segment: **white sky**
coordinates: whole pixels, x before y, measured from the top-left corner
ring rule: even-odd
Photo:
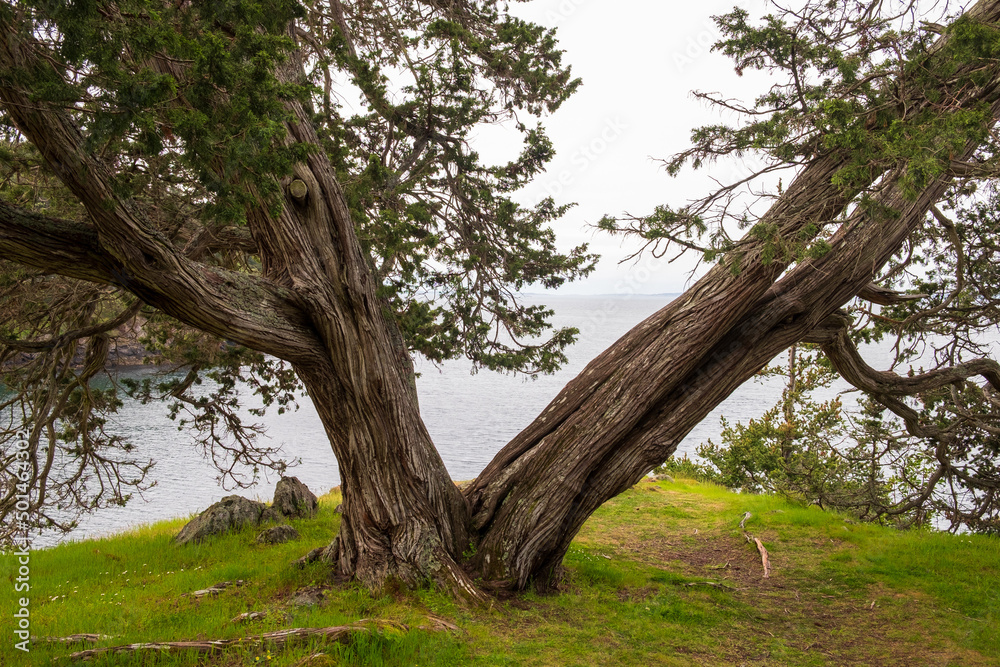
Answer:
[[[526,201],[536,201],[549,192],[560,203],[578,203],[555,228],[563,249],[587,242],[603,259],[589,279],[563,287],[561,294],[616,294],[680,292],[688,285],[693,262],[685,258],[673,264],[647,256],[623,265],[617,264],[639,246],[588,228],[605,214],[647,214],[658,204],[680,205],[709,191],[711,183],[703,171],[671,179],[656,161],[687,148],[691,129],[699,125],[728,120],[689,95],[692,89],[722,93],[748,101],[765,90],[769,82],[758,73],[737,77],[728,58],[709,50],[719,36],[710,16],[726,13],[740,5],[756,17],[769,12],[765,0],[704,0],[692,4],[643,0],[538,0],[510,4],[514,15],[557,29],[557,36],[575,76],[583,78],[583,87],[553,115],[542,119],[558,153],[548,169],[525,194]],[[505,160],[521,147],[489,131],[483,131],[475,147],[487,158],[506,146]],[[711,173],[722,181],[739,170],[737,164],[722,164]]]

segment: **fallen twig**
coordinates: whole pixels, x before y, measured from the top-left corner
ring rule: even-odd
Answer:
[[[766,549],[760,540],[756,537],[748,533],[744,532],[744,536],[748,543],[754,544],[760,554],[763,568],[764,571],[763,578],[769,578],[770,567],[769,560],[769,555]]]
[[[753,539],[760,554],[763,568],[764,570],[763,578],[769,578],[769,573],[770,569],[769,562],[769,556],[767,550],[759,539],[753,536]]]
[[[707,586],[715,588],[730,590],[737,590],[736,588],[719,582],[706,581],[702,582],[688,582],[679,584],[686,587],[703,586]]]
[[[957,614],[964,618],[975,622],[982,623],[986,622],[985,620],[981,619],[974,618],[961,613],[957,610],[951,608],[947,608],[947,610]]]
[[[739,525],[739,526],[741,530],[745,529],[745,523],[748,519],[752,517],[752,513],[748,511],[743,515],[743,517]]]
[[[269,614],[266,612],[243,612],[229,621],[232,623],[245,623],[265,618]]]

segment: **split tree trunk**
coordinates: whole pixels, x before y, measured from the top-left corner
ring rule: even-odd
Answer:
[[[0,248],[19,261],[67,275],[117,284],[185,323],[290,361],[310,392],[339,462],[345,501],[340,534],[327,553],[341,570],[376,588],[395,578],[411,584],[428,578],[443,583],[458,594],[478,597],[477,589],[458,563],[471,540],[479,546],[469,568],[493,585],[516,589],[552,586],[571,539],[594,510],[671,455],[680,441],[710,410],[781,351],[823,324],[824,319],[864,288],[949,184],[945,176],[933,183],[917,201],[906,201],[891,186],[894,174],[885,175],[881,203],[903,213],[897,219],[873,220],[858,211],[842,225],[830,254],[787,271],[786,263],[764,261],[761,244],[745,246],[737,274],[720,265],[688,292],[644,322],[589,365],[530,426],[499,453],[463,497],[454,487],[421,421],[412,382],[412,369],[395,325],[386,316],[333,169],[320,150],[296,168],[294,177],[306,185],[287,195],[277,216],[264,207],[249,213],[249,224],[265,269],[264,279],[224,271],[189,259],[158,232],[140,207],[116,194],[110,167],[84,150],[84,140],[65,112],[40,105],[2,76],[5,69],[51,67],[22,26],[3,23],[9,16],[0,12],[0,98],[11,117],[91,214],[92,227],[14,214],[0,204]],[[833,153],[814,159],[765,216],[783,238],[798,237],[812,224],[821,227],[841,217],[852,198],[830,182],[847,158]],[[998,112],[996,84],[946,91],[950,100],[967,107],[984,102]],[[305,111],[293,104],[289,139],[320,145]],[[62,245],[58,253],[37,252],[24,239],[38,238],[59,247],[58,229],[72,230],[84,249]],[[1000,2],[980,2],[973,12],[992,24],[1000,21]],[[70,255],[88,263],[87,269],[71,266]],[[927,103],[917,90],[911,109]]]

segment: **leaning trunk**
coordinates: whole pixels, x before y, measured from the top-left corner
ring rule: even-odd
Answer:
[[[725,274],[710,272],[688,294],[730,294],[728,299],[683,296],[646,320],[585,368],[519,437],[502,450],[469,491],[476,526],[482,536],[475,563],[485,579],[502,586],[549,588],[558,581],[561,560],[584,521],[604,502],[633,485],[672,454],[682,439],[734,390],[766,366],[778,354],[822,325],[825,319],[861,291],[906,238],[948,184],[944,178],[926,191],[917,202],[906,202],[894,191],[884,198],[904,214],[895,219],[874,222],[861,213],[847,223],[824,259],[801,264],[776,283],[757,278],[758,292],[748,289],[738,297]]]
[[[829,252],[820,259],[801,262],[782,276],[789,265],[765,259],[764,242],[746,243],[738,259],[738,271],[718,265],[682,296],[643,322],[586,367],[533,422],[495,457],[467,493],[480,540],[475,559],[476,570],[495,585],[523,589],[532,582],[543,590],[557,582],[561,560],[584,521],[605,501],[625,490],[674,453],[682,438],[722,401],[784,349],[802,339],[867,286],[952,182],[948,172],[931,181],[915,199],[902,196],[898,186],[904,171],[870,175],[876,192],[868,206],[857,205],[846,220],[839,221],[854,198],[832,183],[832,177],[851,157],[828,153],[809,164],[765,215],[760,227],[776,229],[777,240],[804,240],[806,230],[839,225]],[[989,106],[991,126],[1000,114],[1000,83],[995,79],[977,87],[959,75],[941,84],[956,107]],[[981,3],[968,13],[993,24],[1000,18],[1000,3]],[[915,91],[912,108],[929,104],[927,91]],[[972,141],[957,159],[961,165],[972,156],[977,145]],[[982,64],[967,63],[967,70]]]

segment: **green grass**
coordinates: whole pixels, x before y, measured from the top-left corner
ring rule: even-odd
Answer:
[[[853,523],[840,516],[771,497],[733,494],[710,485],[680,480],[673,483],[643,483],[607,503],[587,522],[565,558],[566,577],[560,594],[544,596],[531,593],[497,602],[490,609],[468,609],[433,589],[372,595],[354,585],[333,583],[325,566],[293,567],[291,562],[313,548],[327,543],[337,527],[336,496],[323,497],[318,518],[293,522],[303,539],[277,546],[257,546],[253,529],[188,548],[169,542],[184,521],[167,522],[106,539],[69,544],[31,553],[31,631],[38,637],[96,633],[114,636],[96,646],[158,641],[243,638],[241,645],[213,656],[128,654],[99,657],[92,665],[296,665],[582,665],[1000,665],[1000,539],[903,531]],[[344,625],[361,619],[381,621],[378,631],[343,644],[316,642],[282,649],[254,643],[253,635],[279,629]],[[16,639],[4,632],[0,665],[45,665],[83,647],[32,642],[30,655],[11,649]],[[3,609],[16,610],[16,559],[5,554],[0,572],[8,582],[0,591]],[[752,512],[744,531],[761,539],[770,554],[771,576],[763,579],[760,556],[738,525],[745,511]],[[326,601],[319,606],[297,607],[290,603],[295,593],[305,587],[323,587]],[[210,598],[195,599],[189,592],[239,578],[247,583]],[[230,620],[246,611],[267,611],[266,619],[243,626]],[[439,618],[459,626],[460,632],[430,631]]]

